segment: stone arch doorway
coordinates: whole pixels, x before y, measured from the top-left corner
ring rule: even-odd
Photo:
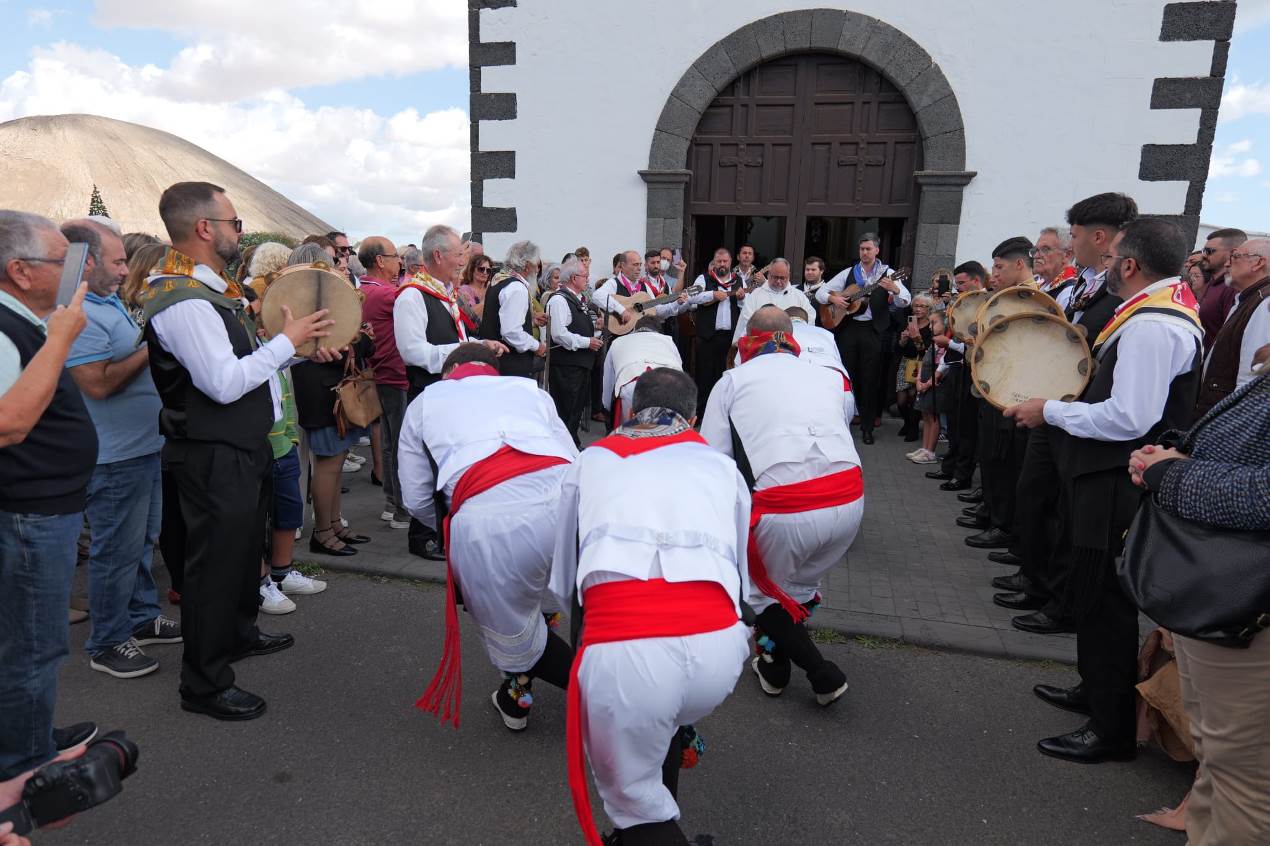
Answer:
[[[911,255],[916,283],[921,287],[934,269],[954,263],[963,187],[976,175],[965,170],[965,135],[957,99],[937,63],[910,37],[880,20],[849,11],[816,9],[782,13],[748,24],[710,47],[687,71],[670,94],[653,133],[648,169],[640,171],[648,189],[646,238],[650,245],[694,246],[689,225],[706,211],[722,210],[727,191],[719,174],[710,176],[718,185],[699,187],[693,170],[706,166],[696,158],[713,125],[712,107],[757,108],[772,84],[782,77],[797,99],[798,69],[818,62],[837,67],[840,75],[853,66],[860,86],[877,79],[871,105],[858,96],[856,103],[870,109],[885,103],[892,113],[901,98],[916,125],[911,195],[879,193],[878,183],[887,179],[888,164],[868,164],[881,157],[870,149],[873,139],[866,133],[826,132],[823,173],[837,187],[819,199],[832,201],[828,211],[843,211],[860,196],[917,204],[896,234],[898,257]],[[737,149],[713,149],[710,168],[727,171],[741,200],[730,204],[734,217],[756,217],[744,214],[749,192],[770,209],[783,203],[789,210],[783,233],[771,234],[779,225],[770,221],[758,222],[796,260],[805,246],[806,231],[814,226],[813,181],[809,179],[798,208],[792,208],[798,195],[780,196],[774,184],[749,183],[756,168],[775,181],[781,153],[761,166],[745,139],[760,139],[765,125],[755,116],[750,127],[734,122],[728,131]],[[815,154],[791,160],[790,167],[815,168]],[[891,188],[895,188],[894,169],[900,167],[902,189],[904,165],[891,156]],[[853,237],[850,225],[837,225],[842,242]],[[690,255],[695,272],[709,257]],[[791,237],[790,226],[802,227],[803,241]],[[747,107],[735,102],[739,91]]]

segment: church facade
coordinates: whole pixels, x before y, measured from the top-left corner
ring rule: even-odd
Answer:
[[[999,241],[1061,222],[1068,205],[1095,192],[1115,190],[1133,195],[1144,213],[1173,217],[1193,238],[1198,225],[1237,3],[1148,0],[1071,0],[1063,5],[977,0],[963,2],[858,0],[849,7],[823,8],[786,0],[644,0],[469,0],[472,187],[472,227],[496,258],[513,241],[530,237],[550,261],[584,243],[596,258],[592,275],[607,273],[609,256],[623,249],[682,248],[695,274],[716,246],[754,245],[761,264],[776,256],[826,258],[831,272],[854,260],[855,241],[865,230],[879,233],[889,263],[912,266],[919,288],[932,271],[972,258],[985,261]]]

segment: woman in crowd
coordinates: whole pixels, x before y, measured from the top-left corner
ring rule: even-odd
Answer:
[[[458,293],[479,317],[483,315],[486,294],[491,280],[493,263],[487,256],[481,254],[471,256],[464,269]]]
[[[362,429],[351,427],[341,436],[334,414],[334,389],[344,377],[347,355],[367,356],[373,349],[373,341],[363,333],[344,357],[328,363],[306,361],[295,364],[291,369],[299,424],[305,432],[312,459],[310,490],[315,520],[309,546],[310,552],[339,556],[356,555],[355,545],[369,542],[370,538],[353,532],[341,524],[341,474],[348,451],[364,433]],[[310,243],[296,248],[289,257],[288,265],[307,265],[316,262],[327,264],[332,257],[321,245]]]
[[[1192,291],[1197,301],[1202,301],[1212,281],[1212,274],[1199,263],[1196,263],[1191,265],[1187,271],[1187,280]]]
[[[923,356],[916,386],[915,410],[921,414],[921,428],[922,447],[906,456],[912,461],[919,464],[939,463],[935,452],[940,432],[940,413],[944,411],[940,386],[943,374],[943,356],[946,348],[930,342]],[[932,311],[929,318],[931,338],[944,336],[946,332],[945,314],[941,311]]]
[[[922,357],[931,345],[933,336],[930,326],[930,317],[933,301],[927,293],[914,296],[911,305],[912,314],[908,318],[906,326],[897,339],[899,363],[896,373],[896,401],[898,412],[904,423],[899,432],[906,442],[914,442],[920,438],[919,425],[920,416],[915,407],[916,383]]]
[[[166,249],[164,244],[156,243],[142,245],[128,258],[129,272],[118,293],[121,300],[139,326],[144,327],[144,316],[140,300],[141,294],[145,291],[147,278],[152,268],[161,261]]]
[[[1185,813],[1189,846],[1265,843],[1270,839],[1270,766],[1270,659],[1270,635],[1263,631],[1245,648],[1230,647],[1175,634],[1174,641],[1183,702],[1188,716],[1199,770]],[[1162,439],[1177,446],[1149,445],[1133,453],[1128,470],[1135,482],[1153,493],[1160,508],[1179,518],[1229,530],[1270,530],[1270,371],[1269,344],[1257,352],[1261,375],[1215,406],[1185,433],[1168,432]]]

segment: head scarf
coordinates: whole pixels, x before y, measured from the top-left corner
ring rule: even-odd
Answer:
[[[771,332],[749,332],[739,340],[738,347],[739,357],[742,363],[746,362],[759,355],[777,352],[786,352],[798,356],[802,350],[793,336],[779,330]]]

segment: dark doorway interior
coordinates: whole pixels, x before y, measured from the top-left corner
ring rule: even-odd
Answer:
[[[825,260],[827,278],[854,263],[858,257],[857,246],[861,237],[867,233],[876,234],[880,239],[880,258],[890,266],[898,266],[902,252],[904,226],[906,222],[904,218],[856,218],[808,216],[806,224],[806,232],[803,248],[803,257],[817,256]]]
[[[712,259],[715,248],[725,247],[731,250],[735,266],[737,252],[742,245],[749,244],[756,252],[755,266],[761,268],[774,258],[785,254],[787,219],[782,216],[763,216],[703,215],[694,217],[694,249],[690,257],[693,271],[702,272]]]

